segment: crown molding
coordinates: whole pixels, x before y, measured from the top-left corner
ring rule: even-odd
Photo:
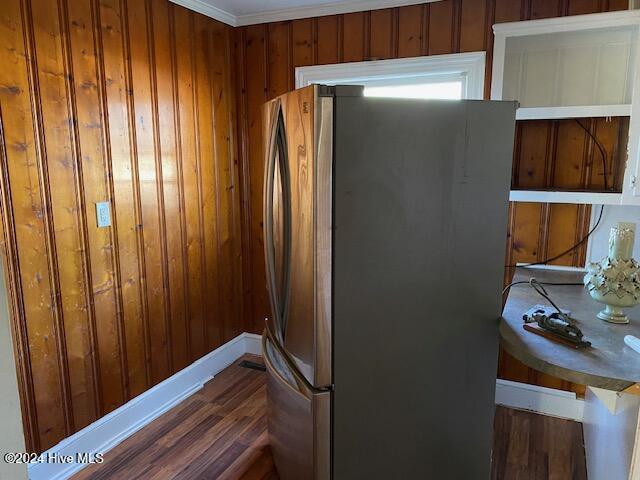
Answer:
[[[209,3],[204,0],[169,0],[172,2],[235,27],[280,21],[348,13],[396,7],[426,3],[434,3],[442,0],[351,0],[312,6],[297,7],[236,16]]]
[[[234,27],[238,26],[237,17],[221,9],[216,7],[205,1],[201,0],[170,0],[171,2],[202,14],[209,17],[220,21]]]
[[[441,0],[347,0],[349,1],[336,2],[314,6],[301,7],[278,10],[266,11],[258,14],[242,15],[236,17],[238,26],[257,24],[288,20],[323,16],[356,12],[419,4],[422,3],[432,3]]]

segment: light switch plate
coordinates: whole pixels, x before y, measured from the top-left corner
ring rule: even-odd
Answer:
[[[98,228],[107,227],[111,225],[110,202],[96,202],[96,212],[97,224]]]

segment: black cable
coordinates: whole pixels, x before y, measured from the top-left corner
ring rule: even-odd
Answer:
[[[535,291],[541,296],[547,300],[556,310],[562,317],[567,317],[562,311],[550,297],[548,293],[544,287],[542,283],[538,282],[535,278],[530,278],[529,283],[531,287]]]
[[[507,265],[506,268],[527,268],[533,266],[540,265],[544,265],[557,259],[569,253],[584,243],[599,226],[603,215],[604,205],[601,205],[600,211],[596,222],[592,229],[579,241],[571,247],[557,255],[553,257],[546,259],[542,261],[523,264],[517,265]]]
[[[507,265],[506,268],[525,268],[538,265],[545,265],[571,252],[584,243],[598,227],[601,221],[604,209],[604,205],[601,206],[598,218],[593,228],[578,242],[568,249],[553,257],[541,261],[518,265]],[[579,119],[575,118],[575,120],[580,126],[591,138],[601,153],[603,164],[603,173],[605,190],[608,190],[607,172],[606,165],[606,152],[603,147],[589,129],[585,127]]]
[[[536,280],[538,284],[550,286],[583,286],[583,283],[573,282],[539,282]],[[517,281],[512,282],[505,287],[502,292],[503,295],[512,287],[516,285],[523,284],[530,285],[531,279],[527,280]]]
[[[558,306],[551,298],[544,285],[563,286],[561,285],[572,286],[582,286],[582,283],[540,282],[534,277],[530,277],[529,281],[519,281],[513,282],[505,287],[503,294],[514,285],[521,284],[527,284],[537,293],[550,303],[556,310],[560,316],[570,324],[575,324],[574,320],[569,317],[566,313],[561,310]]]
[[[606,162],[606,152],[602,146],[588,128],[583,125],[581,121],[577,118],[573,119],[578,123],[581,128],[589,135],[599,150],[602,157],[603,169],[604,190],[607,191],[608,189],[607,175]]]

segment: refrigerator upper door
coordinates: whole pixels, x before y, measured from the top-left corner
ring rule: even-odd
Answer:
[[[331,392],[319,391],[309,387],[304,379],[288,363],[283,352],[276,339],[266,329],[263,335],[263,352],[267,373],[267,398],[269,443],[279,475],[282,480],[326,480],[330,479],[331,459],[330,445],[331,439],[331,427],[330,412]]]
[[[331,355],[332,179],[333,145],[333,96],[331,92],[317,86],[312,86],[283,95],[268,103],[265,109],[268,130],[265,189],[264,195],[265,209],[264,225],[267,277],[277,338],[281,341],[285,351],[302,375],[315,387],[326,387],[332,384]],[[283,266],[280,274],[279,265]]]

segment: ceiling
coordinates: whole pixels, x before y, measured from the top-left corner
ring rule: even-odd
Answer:
[[[328,0],[193,0],[171,0],[172,2],[216,19],[233,26],[238,26],[327,15],[385,8],[422,3],[429,3],[440,0],[348,0],[344,1]]]

